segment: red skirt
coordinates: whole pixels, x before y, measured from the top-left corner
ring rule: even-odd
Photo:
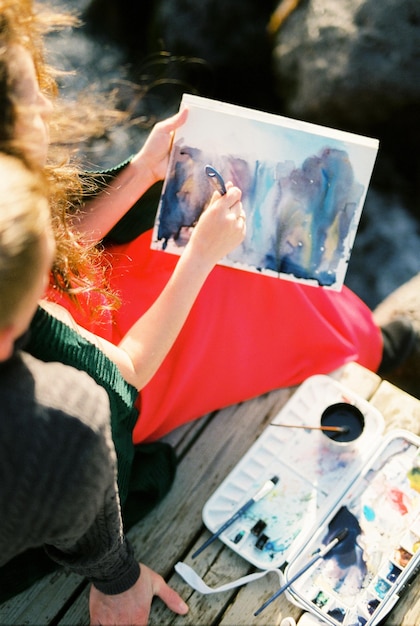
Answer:
[[[340,293],[216,265],[205,283],[176,342],[153,378],[140,392],[137,403],[140,414],[133,436],[135,443],[157,439],[178,426],[212,411],[256,396],[274,389],[298,384],[311,375],[328,373],[347,362],[355,361],[376,372],[382,356],[382,337],[369,309],[356,295],[345,287]],[[151,230],[132,242],[108,248],[110,264],[110,285],[121,295],[122,305],[100,324],[87,322],[82,313],[64,299],[60,300],[71,312],[79,324],[117,344],[134,323],[151,305],[165,286],[178,260],[178,256],[150,249]]]

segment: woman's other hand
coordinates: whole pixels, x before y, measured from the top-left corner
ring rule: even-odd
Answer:
[[[151,179],[154,183],[165,178],[169,160],[169,155],[172,144],[174,132],[185,123],[188,113],[187,108],[183,108],[180,112],[156,124],[153,128],[141,150],[133,159],[131,163],[135,165],[137,161],[144,168],[148,168]]]

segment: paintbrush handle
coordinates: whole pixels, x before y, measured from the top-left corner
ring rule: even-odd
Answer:
[[[299,428],[309,430],[316,430],[336,432],[341,433],[345,432],[346,428],[339,426],[311,426],[301,425],[287,424],[271,423],[271,425],[280,427],[293,428]]]
[[[294,582],[309,570],[318,560],[322,559],[339,543],[348,535],[348,529],[346,528],[341,531],[325,546],[319,549],[311,559],[297,572],[276,592],[254,613],[254,617],[258,615],[279,596],[291,586],[293,582]]]
[[[294,582],[316,563],[316,562],[322,558],[322,554],[318,553],[298,572],[288,581],[276,592],[254,613],[254,616],[257,616],[269,605],[288,589],[292,584]]]
[[[205,171],[207,175],[217,190],[221,195],[225,195],[227,192],[226,188],[225,183],[221,175],[214,167],[210,165],[205,165]]]

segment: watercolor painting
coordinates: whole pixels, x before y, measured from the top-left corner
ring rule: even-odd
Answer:
[[[175,134],[169,165],[157,213],[151,248],[181,254],[201,213],[209,203],[214,188],[206,173],[206,164],[215,167],[225,182],[230,181],[242,189],[242,203],[247,216],[247,233],[244,243],[222,260],[221,264],[267,275],[337,290],[342,288],[378,149],[377,140],[238,106],[184,94],[181,105],[189,108],[187,122]]]

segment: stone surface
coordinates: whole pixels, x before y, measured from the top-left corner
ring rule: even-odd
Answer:
[[[402,316],[407,317],[411,320],[417,331],[418,335],[417,346],[411,357],[397,370],[385,378],[414,396],[420,399],[420,274],[417,275],[397,289],[393,292],[379,304],[374,311],[374,316],[379,325],[383,325],[392,320]]]
[[[381,145],[375,176],[380,175],[382,184],[390,188],[395,184],[395,175],[400,174],[408,180],[415,181],[420,173],[418,110],[420,106],[420,2],[416,0],[314,0],[301,0],[298,6],[282,25],[277,34],[273,55],[276,88],[286,115],[379,138]],[[389,176],[388,163],[383,161],[385,153],[393,159],[394,174]]]
[[[277,87],[289,113],[295,116],[349,124],[362,127],[389,120],[391,116],[418,104],[420,100],[420,83],[418,79],[420,62],[420,3],[416,0],[339,0],[312,0],[301,2],[279,30],[274,51],[274,70],[277,77]]]
[[[149,0],[140,3],[136,0],[91,0],[85,12],[86,20],[96,33],[106,34],[127,49],[129,61],[134,61],[134,77],[136,68],[142,65],[145,56],[163,52],[161,69],[165,66],[162,76],[177,82],[188,91],[199,89],[201,95],[267,109],[275,103],[271,67],[272,45],[266,29],[275,0],[200,0]]]

